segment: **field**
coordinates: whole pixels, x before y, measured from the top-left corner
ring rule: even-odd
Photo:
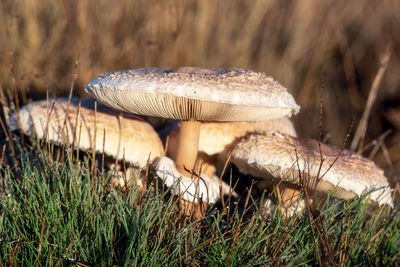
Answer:
[[[213,68],[241,67],[263,72],[273,77],[286,87],[301,107],[300,113],[292,118],[299,136],[318,139],[320,132],[325,143],[341,146],[348,133],[349,138],[346,146],[373,160],[383,169],[395,191],[400,191],[400,46],[400,2],[387,0],[347,1],[279,1],[257,0],[251,1],[139,0],[99,1],[2,0],[0,4],[0,87],[7,97],[22,104],[50,96],[67,96],[72,86],[74,96],[89,97],[81,88],[101,73],[148,66],[171,68],[190,66]],[[46,265],[61,264],[123,265],[128,264],[149,265],[265,265],[284,264],[393,265],[400,256],[399,217],[398,204],[393,211],[368,207],[362,199],[346,202],[336,200],[320,201],[318,219],[306,216],[284,221],[278,213],[271,221],[260,220],[256,211],[244,219],[241,212],[217,209],[201,221],[183,221],[176,210],[175,203],[164,190],[149,184],[151,190],[143,195],[133,187],[126,192],[111,189],[102,170],[90,172],[90,154],[84,162],[77,160],[73,152],[57,153],[58,149],[16,136],[13,145],[6,141],[2,132],[1,149],[0,262]],[[320,104],[323,99],[322,126],[320,130]],[[365,132],[357,132],[362,120]],[[60,158],[67,163],[60,165]]]

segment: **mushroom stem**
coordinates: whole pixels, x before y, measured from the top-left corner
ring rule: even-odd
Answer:
[[[298,198],[300,195],[300,191],[297,189],[286,186],[282,191],[281,196],[281,203],[282,207],[286,209],[289,206],[296,202]]]
[[[201,122],[193,120],[183,121],[182,120],[180,128],[178,146],[177,150],[176,165],[177,168],[180,173],[186,176],[190,177],[193,175],[189,172],[194,169],[196,161],[198,150],[199,142],[200,128]]]

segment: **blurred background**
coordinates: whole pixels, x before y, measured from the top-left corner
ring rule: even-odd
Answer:
[[[0,6],[0,84],[3,91],[18,91],[23,101],[45,98],[47,90],[53,96],[67,96],[75,73],[77,78],[73,94],[85,97],[82,86],[101,73],[147,66],[173,68],[184,66],[196,66],[208,68],[227,68],[234,67],[247,68],[271,75],[289,89],[302,109],[294,119],[299,136],[317,138],[319,134],[319,110],[322,80],[324,84],[322,135],[326,143],[341,146],[353,120],[354,126],[346,146],[349,147],[365,107],[370,90],[379,70],[383,71],[382,79],[369,116],[363,152],[364,156],[373,158],[376,162],[394,182],[400,175],[400,1],[384,0],[351,1],[347,0],[306,1],[238,0],[226,1],[204,0],[89,0],[85,1],[51,0],[1,0]],[[384,55],[390,58],[386,68],[382,67],[381,60]]]

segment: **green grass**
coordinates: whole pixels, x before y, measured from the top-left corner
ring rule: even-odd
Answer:
[[[140,193],[134,186],[125,192],[112,189],[108,184],[108,177],[102,176],[100,170],[91,175],[89,160],[72,161],[73,155],[67,151],[63,162],[53,160],[58,149],[33,149],[26,145],[17,145],[15,162],[2,168],[3,192],[0,203],[0,263],[16,266],[90,264],[96,266],[154,266],[177,265],[246,266],[283,264],[289,266],[297,265],[342,264],[349,266],[393,265],[400,256],[400,217],[398,208],[392,211],[388,208],[373,208],[367,205],[364,197],[346,203],[332,199],[319,203],[319,215],[314,211],[310,216],[297,216],[285,222],[278,211],[271,220],[263,220],[256,211],[250,219],[244,220],[241,214],[234,212],[227,216],[228,211],[212,207],[204,219],[197,221],[190,221],[180,216],[175,199],[170,197],[168,191],[150,183],[146,193]]]

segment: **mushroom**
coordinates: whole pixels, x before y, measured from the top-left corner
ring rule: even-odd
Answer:
[[[228,155],[233,147],[235,146],[236,142],[250,133],[263,133],[270,130],[274,130],[294,136],[296,136],[296,132],[292,123],[287,116],[281,118],[259,121],[231,122],[203,122],[200,127],[199,146],[199,158],[201,161],[202,169],[209,177],[213,176],[216,170],[215,164],[216,162],[216,157],[219,157],[221,162],[225,163]],[[167,155],[173,159],[176,159],[177,149],[179,138],[179,125],[172,130],[169,136],[168,142]]]
[[[180,130],[175,163],[181,177],[195,177],[198,171],[195,167],[198,150],[201,121],[247,121],[272,119],[295,114],[299,111],[299,107],[284,87],[263,73],[259,73],[244,69],[206,69],[190,67],[184,67],[176,69],[169,69],[147,68],[129,70],[103,74],[93,80],[84,89],[101,102],[112,107],[136,114],[161,117],[181,120]]]
[[[238,143],[232,154],[232,162],[238,167],[241,172],[262,178],[277,180],[281,180],[289,186],[297,190],[304,185],[321,192],[331,192],[334,197],[349,199],[359,196],[367,192],[371,192],[369,198],[381,205],[386,204],[393,206],[389,184],[382,170],[377,167],[373,162],[360,156],[348,150],[341,150],[321,143],[321,153],[318,142],[310,139],[302,139],[272,131],[267,133],[250,135],[244,140]],[[323,161],[321,164],[321,154]]]
[[[21,107],[18,114],[14,114],[7,120],[11,130],[15,130],[19,128],[24,134],[29,135],[35,134],[39,139],[46,138],[58,144],[67,143],[83,150],[93,150],[102,153],[104,148],[104,153],[118,160],[124,159],[129,163],[141,169],[145,169],[148,163],[164,154],[163,145],[158,135],[150,124],[135,116],[117,111],[100,104],[95,113],[94,100],[86,100],[79,104],[77,99],[72,99],[71,103],[65,98],[54,99],[33,102]],[[16,116],[19,116],[19,126],[17,123]]]

